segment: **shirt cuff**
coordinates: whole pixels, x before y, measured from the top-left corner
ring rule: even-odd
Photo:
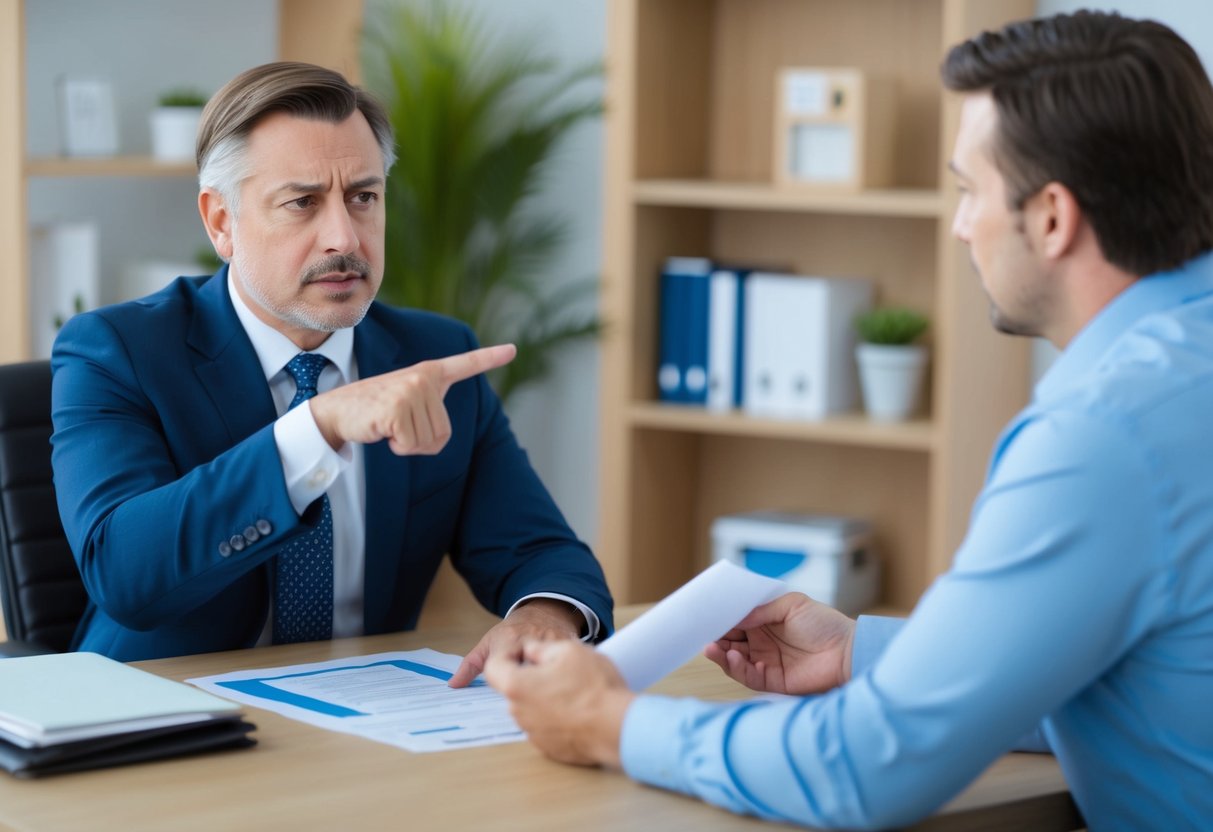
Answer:
[[[905,618],[860,615],[857,620],[852,649],[851,678],[857,678],[874,664],[888,644],[905,623]]]
[[[514,603],[506,613],[506,617],[526,601],[537,598],[548,598],[558,600],[570,604],[582,614],[587,626],[586,634],[581,637],[582,642],[593,643],[598,636],[601,626],[598,617],[589,607],[570,597],[557,593],[539,592],[525,596]]]
[[[327,491],[336,479],[352,463],[353,451],[347,442],[339,452],[332,449],[319,430],[311,413],[310,403],[290,410],[274,423],[274,437],[282,464],[289,498],[297,513],[302,516],[307,507]]]

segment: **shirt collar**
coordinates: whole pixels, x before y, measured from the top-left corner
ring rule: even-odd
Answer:
[[[1079,332],[1036,385],[1034,399],[1041,401],[1070,390],[1090,371],[1116,340],[1139,320],[1152,313],[1170,308],[1200,296],[1213,293],[1213,252],[1206,252],[1173,270],[1155,273],[1136,280],[1108,304]]]
[[[284,335],[258,318],[235,290],[234,278],[228,269],[228,291],[237,315],[250,340],[260,362],[267,382],[284,370],[286,364],[300,352],[300,348]],[[321,345],[310,352],[325,356],[341,374],[341,383],[347,383],[352,379],[353,365],[353,327],[335,330]]]

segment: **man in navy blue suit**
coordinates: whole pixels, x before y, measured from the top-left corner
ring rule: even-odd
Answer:
[[[336,73],[306,64],[274,63],[249,70],[231,81],[208,103],[198,136],[199,209],[211,242],[227,264],[211,277],[181,278],[153,296],[76,316],[62,330],[53,352],[53,459],[60,512],[91,601],[72,646],[128,660],[413,628],[427,590],[445,553],[485,607],[503,617],[465,658],[450,684],[464,686],[481,671],[488,654],[515,647],[522,638],[603,638],[611,629],[611,602],[599,564],[569,528],[519,447],[483,373],[513,359],[513,345],[479,348],[467,326],[430,313],[390,308],[374,301],[382,277],[385,179],[394,157],[393,132],[380,105]]]

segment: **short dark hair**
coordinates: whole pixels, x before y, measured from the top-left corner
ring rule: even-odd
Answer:
[[[993,161],[1007,181],[1011,208],[1018,210],[1047,183],[1055,180],[1070,189],[1091,223],[1106,260],[1137,276],[1170,269],[1213,247],[1213,88],[1195,51],[1171,29],[1154,21],[1128,19],[1112,13],[1084,12],[1013,23],[996,32],[985,32],[951,49],[942,66],[943,83],[951,90],[965,92],[990,91],[999,116],[999,130],[992,147]]]
[[[227,83],[209,100],[203,112],[197,136],[196,153],[200,186],[214,188],[221,192],[235,210],[238,200],[238,184],[248,174],[244,162],[248,136],[259,121],[273,113],[282,112],[301,117],[340,123],[358,110],[368,122],[382,153],[386,173],[394,161],[395,149],[393,130],[384,108],[372,95],[352,84],[340,73],[312,64],[297,62],[273,62],[246,70]]]

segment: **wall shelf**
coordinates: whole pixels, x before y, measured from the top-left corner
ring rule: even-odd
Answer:
[[[629,420],[633,427],[697,434],[780,439],[924,452],[932,450],[935,442],[935,431],[929,420],[919,419],[903,423],[884,424],[871,421],[863,413],[839,414],[820,421],[786,420],[753,417],[741,412],[712,412],[701,408],[657,403],[633,404],[628,410]]]
[[[149,156],[114,156],[116,157],[93,158],[41,157],[28,159],[25,164],[25,175],[31,177],[145,177],[149,176],[188,177],[196,175],[194,162],[166,162],[157,160]]]
[[[870,190],[853,193],[776,187],[767,183],[719,182],[704,180],[642,180],[633,185],[633,200],[639,205],[697,207],[723,209],[808,212],[858,215],[939,219],[946,213],[946,201],[938,190],[913,188]]]

